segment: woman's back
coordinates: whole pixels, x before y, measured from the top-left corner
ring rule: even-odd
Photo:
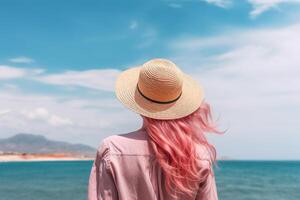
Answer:
[[[216,150],[206,139],[204,132],[219,132],[212,121],[210,107],[204,100],[203,88],[191,77],[183,72],[171,61],[164,59],[152,59],[141,66],[130,68],[120,74],[115,85],[115,92],[118,99],[128,108],[141,115],[143,119],[143,125],[141,129],[127,134],[111,136],[103,140],[92,168],[89,184],[89,200],[113,199],[118,200],[133,200],[137,199],[146,200],[167,200],[171,199],[194,200],[218,200],[212,165],[216,158]]]
[[[104,139],[97,152],[97,155],[91,171],[89,183],[89,200],[99,200],[106,199],[123,200],[127,199],[131,200],[135,199],[150,200],[165,200],[174,199],[171,194],[167,192],[164,183],[165,179],[161,168],[156,161],[155,155],[152,150],[149,141],[149,137],[145,129],[142,129],[126,134],[110,136]],[[183,194],[178,195],[178,199],[190,200],[188,199],[214,200],[218,199],[215,181],[213,173],[209,173],[205,182],[199,183],[199,187],[192,197]],[[212,172],[212,166],[208,152],[204,146],[197,145],[197,150],[199,158],[199,171],[205,173]]]

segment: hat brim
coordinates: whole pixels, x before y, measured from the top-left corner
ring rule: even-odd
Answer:
[[[183,74],[183,78],[182,93],[179,99],[174,102],[166,104],[156,103],[149,100],[143,97],[139,92],[136,87],[138,82],[140,67],[138,66],[126,70],[121,73],[118,77],[115,84],[115,93],[118,100],[124,105],[128,108],[137,113],[150,118],[159,119],[176,119],[184,117],[190,114],[196,110],[201,104],[203,100],[204,96],[203,90],[196,80],[195,80],[187,74]]]

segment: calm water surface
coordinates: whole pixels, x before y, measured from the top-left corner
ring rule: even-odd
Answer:
[[[88,179],[92,162],[90,161],[61,161],[57,162],[22,162],[0,163],[0,200],[14,200],[18,199],[27,200],[82,200],[86,199]],[[215,169],[218,191],[220,200],[300,200],[300,161],[219,161],[219,168]]]

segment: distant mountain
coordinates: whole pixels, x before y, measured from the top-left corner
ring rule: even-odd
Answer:
[[[8,152],[31,153],[43,153],[47,154],[56,153],[64,153],[68,154],[77,155],[94,156],[96,152],[96,149],[87,145],[79,144],[73,144],[65,142],[50,140],[43,136],[23,133],[21,133],[14,136],[4,139],[0,139],[0,151],[4,152]]]

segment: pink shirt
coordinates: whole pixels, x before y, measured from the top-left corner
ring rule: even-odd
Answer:
[[[171,196],[166,191],[164,184],[164,178],[161,169],[155,161],[155,156],[149,147],[148,136],[144,129],[139,129],[139,130],[126,134],[109,136],[103,140],[97,152],[96,158],[92,167],[89,180],[88,193],[88,200],[163,200],[172,200]],[[208,184],[208,190],[204,191],[198,189],[197,194],[193,197],[183,196],[179,199],[186,200],[218,200],[216,185],[214,175],[210,174],[205,184]],[[199,147],[199,154],[201,164],[207,169],[211,169],[211,163],[207,154],[203,147]]]

